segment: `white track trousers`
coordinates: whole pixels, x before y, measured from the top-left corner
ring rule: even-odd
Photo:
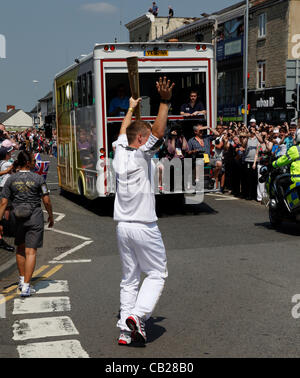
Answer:
[[[119,222],[117,226],[117,236],[122,268],[122,278],[120,286],[120,319],[116,325],[122,330],[129,330],[125,322],[128,316],[132,314],[136,315],[146,320],[150,317],[158,301],[163,289],[165,281],[168,275],[167,268],[166,253],[161,234],[156,223],[123,222]],[[146,275],[139,291],[140,276],[143,271]]]

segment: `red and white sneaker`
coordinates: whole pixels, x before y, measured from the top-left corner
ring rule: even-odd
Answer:
[[[130,331],[122,330],[121,329],[120,334],[118,341],[118,344],[121,345],[129,345],[132,341],[132,332]]]
[[[126,319],[126,323],[129,329],[133,331],[134,335],[134,341],[136,341],[145,344],[147,339],[146,336],[145,327],[145,323],[142,319],[135,315],[131,315]]]

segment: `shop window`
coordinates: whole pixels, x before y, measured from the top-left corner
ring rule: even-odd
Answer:
[[[259,15],[259,20],[258,37],[260,38],[264,38],[266,35],[266,13],[263,13]]]
[[[257,88],[259,89],[263,89],[265,88],[266,70],[266,65],[265,61],[259,61],[257,64]]]

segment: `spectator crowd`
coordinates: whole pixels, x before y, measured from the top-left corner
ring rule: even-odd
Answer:
[[[57,150],[56,131],[54,130],[51,138],[45,136],[45,132],[41,130],[32,129],[28,129],[18,132],[8,132],[2,128],[0,124],[0,144],[5,139],[9,139],[12,143],[14,147],[19,150],[25,150],[29,152],[40,153],[44,153],[48,155],[57,157]]]
[[[296,121],[289,124],[286,122],[276,125],[263,122],[257,124],[255,119],[251,118],[249,127],[239,122],[230,122],[226,123],[221,120],[215,128],[210,128],[201,121],[195,122],[193,129],[194,136],[190,138],[186,138],[184,128],[179,125],[171,127],[164,146],[166,151],[165,155],[168,159],[177,158],[183,159],[186,157],[204,157],[205,165],[211,167],[212,174],[210,178],[213,185],[211,188],[222,193],[227,192],[235,196],[249,200],[255,200],[261,203],[265,190],[265,186],[258,181],[260,174],[260,168],[265,160],[271,157],[277,158],[285,154],[290,147],[294,145],[295,136],[297,128]],[[163,190],[163,185],[160,179],[160,190]]]

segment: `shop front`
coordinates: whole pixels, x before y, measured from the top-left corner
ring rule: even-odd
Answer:
[[[261,122],[265,122],[278,125],[284,122],[290,122],[294,118],[295,114],[294,109],[287,106],[285,96],[286,98],[286,91],[284,86],[279,88],[274,88],[259,90],[252,91],[248,91],[248,102],[250,105],[250,117],[255,118],[258,124]]]

